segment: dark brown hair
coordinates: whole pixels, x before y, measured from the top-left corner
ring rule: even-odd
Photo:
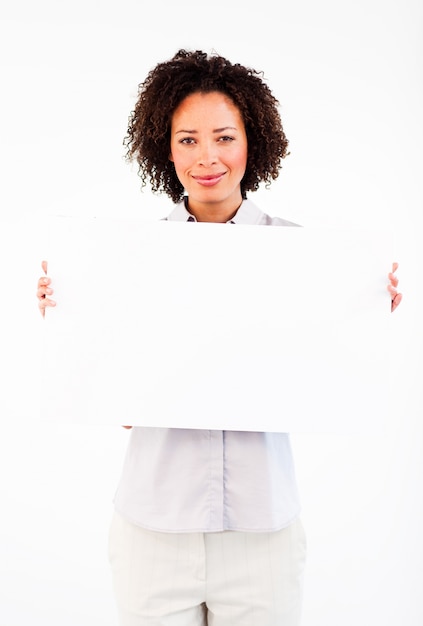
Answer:
[[[130,114],[127,133],[123,141],[127,149],[126,156],[127,161],[137,160],[143,188],[149,180],[154,193],[164,192],[176,203],[182,199],[184,190],[176,174],[173,163],[169,160],[171,122],[174,111],[187,96],[193,93],[221,92],[230,98],[240,110],[245,126],[248,144],[248,156],[246,170],[241,183],[242,196],[246,198],[246,192],[257,190],[261,181],[267,184],[278,177],[282,159],[287,155],[288,141],[284,132],[278,109],[278,102],[263,79],[263,74],[237,63],[233,64],[222,56],[198,51],[191,52],[181,49],[169,61],[158,63],[148,74],[144,82],[138,86],[138,97],[134,109]]]

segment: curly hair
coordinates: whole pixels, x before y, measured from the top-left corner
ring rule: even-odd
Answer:
[[[169,61],[158,63],[148,74],[144,82],[138,86],[138,97],[134,110],[130,113],[127,133],[123,143],[127,149],[125,157],[127,161],[136,161],[143,188],[149,180],[153,193],[164,192],[176,203],[182,200],[184,191],[169,157],[172,115],[181,102],[190,94],[198,92],[203,93],[220,92],[230,98],[241,112],[245,127],[248,145],[247,167],[241,183],[242,198],[246,198],[246,192],[258,190],[260,182],[268,184],[277,177],[282,166],[281,161],[287,154],[288,141],[285,135],[278,109],[279,103],[263,79],[263,73],[230,61],[215,53],[210,55],[198,50],[191,52],[181,49]]]

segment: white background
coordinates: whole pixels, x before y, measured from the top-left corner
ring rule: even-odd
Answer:
[[[422,363],[421,226],[423,10],[420,0],[385,0],[277,2],[163,2],[75,0],[71,2],[3,2],[0,20],[1,112],[1,158],[0,218],[7,222],[40,218],[48,213],[161,216],[169,211],[169,201],[141,193],[134,169],[124,163],[122,141],[139,82],[157,61],[169,58],[179,47],[210,49],[263,71],[279,100],[291,151],[278,182],[253,197],[266,211],[309,226],[386,226],[393,229],[404,301],[392,317],[391,342],[393,368],[391,398],[397,419],[384,437],[292,434],[309,548],[303,622],[305,626],[395,625],[420,626],[423,621],[421,582],[423,575],[422,509],[423,435]],[[0,622],[9,626],[116,625],[106,546],[113,498],[129,433],[116,427],[91,427],[12,423],[3,407],[0,446],[1,537],[0,542]],[[27,241],[1,239],[2,323],[2,383],[15,385],[16,392],[48,400],[49,389],[38,389],[28,377],[27,348],[41,328],[33,295],[40,261]],[[29,258],[35,259],[24,282],[16,281]],[[21,250],[21,267],[9,261]],[[35,306],[33,322],[27,323],[29,306]],[[324,279],[316,266],[316,280],[321,281],[324,298]]]

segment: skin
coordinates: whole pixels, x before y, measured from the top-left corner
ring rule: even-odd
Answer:
[[[218,92],[210,93],[194,93],[185,98],[173,114],[171,128],[170,160],[174,163],[176,173],[189,198],[189,209],[198,221],[211,222],[226,222],[234,216],[242,201],[240,184],[246,169],[248,144],[244,123],[239,110],[229,98]]]
[[[174,163],[176,174],[189,195],[189,209],[198,221],[211,222],[226,222],[234,216],[242,202],[241,188],[240,184],[246,168],[248,149],[245,127],[239,110],[229,98],[218,92],[206,93],[195,93],[186,97],[175,111],[172,118],[169,159]],[[56,302],[49,297],[54,293],[48,275],[48,261],[42,261],[42,268],[44,275],[39,278],[37,292],[40,312],[44,318],[47,307],[56,307]],[[398,263],[393,263],[391,271],[388,275],[388,283],[387,288],[391,295],[391,311],[395,311],[402,299],[402,294],[397,291],[398,279],[395,273],[398,268]]]
[[[399,264],[395,262],[392,266],[392,271],[388,275],[389,282],[387,288],[391,295],[391,310],[392,312],[397,308],[400,303],[402,299],[402,294],[397,291],[398,284],[399,280],[395,273],[398,268]]]

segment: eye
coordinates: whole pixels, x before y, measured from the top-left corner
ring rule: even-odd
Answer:
[[[228,142],[228,143],[234,141],[234,137],[225,135],[225,136],[218,137],[220,138],[217,140],[223,143]]]
[[[195,143],[195,142],[194,138],[190,137],[184,137],[186,138],[182,138],[179,142],[180,144],[191,145]]]

